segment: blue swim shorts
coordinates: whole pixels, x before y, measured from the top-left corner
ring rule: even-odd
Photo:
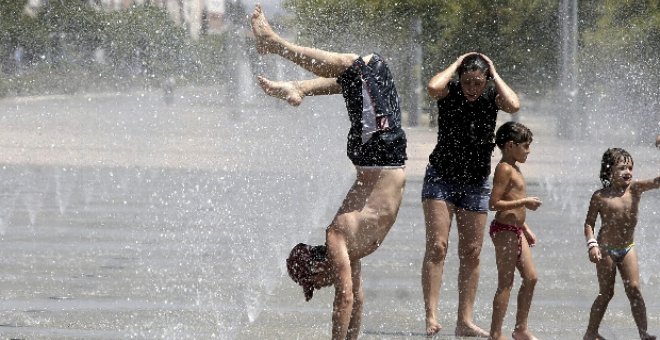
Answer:
[[[427,165],[422,191],[422,200],[427,199],[431,199],[442,200],[452,204],[457,207],[468,211],[481,212],[488,212],[488,205],[492,187],[489,178],[485,178],[482,183],[470,184],[456,183],[447,181],[438,177],[437,173],[431,165]]]

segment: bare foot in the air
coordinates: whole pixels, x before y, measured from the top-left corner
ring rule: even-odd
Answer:
[[[260,54],[264,54],[276,52],[278,47],[280,46],[281,39],[272,29],[265,16],[263,10],[260,5],[256,5],[255,9],[251,16],[251,25],[256,43],[257,52]]]
[[[527,329],[522,330],[520,329],[516,329],[512,334],[512,338],[515,340],[539,340]]]
[[[295,106],[299,106],[303,99],[303,93],[297,88],[293,82],[289,81],[283,82],[277,81],[273,81],[269,80],[262,76],[258,76],[257,79],[260,86],[266,94],[287,101],[290,105]]]
[[[490,334],[484,330],[473,324],[463,324],[461,325],[457,325],[455,329],[455,336],[462,337],[479,337],[488,338]]]
[[[428,337],[432,337],[438,333],[442,330],[442,326],[434,320],[427,320],[426,325],[426,334]]]

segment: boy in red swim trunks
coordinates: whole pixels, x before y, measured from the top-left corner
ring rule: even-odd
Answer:
[[[496,263],[498,271],[498,286],[493,302],[493,311],[490,332],[490,339],[507,339],[502,334],[502,326],[508,305],[516,267],[520,271],[522,282],[519,292],[515,328],[512,335],[513,339],[537,339],[527,328],[527,320],[535,285],[537,281],[537,273],[531,256],[530,247],[536,243],[536,237],[525,221],[526,209],[535,210],[543,203],[538,197],[528,197],[526,193],[526,184],[522,174],[516,163],[524,163],[530,151],[530,145],[532,141],[532,133],[528,128],[521,124],[513,122],[507,122],[499,128],[496,134],[495,141],[502,153],[502,159],[495,168],[492,193],[489,202],[490,210],[496,211],[495,217],[490,227],[490,235],[494,243],[496,255]]]

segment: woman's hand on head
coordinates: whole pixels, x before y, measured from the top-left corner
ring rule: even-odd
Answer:
[[[493,79],[497,74],[494,64],[490,58],[486,55],[482,53],[479,53],[479,54],[487,63],[489,68],[488,73],[488,78]]]

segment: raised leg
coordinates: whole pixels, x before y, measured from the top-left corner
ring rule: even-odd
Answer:
[[[301,46],[290,42],[284,39],[273,31],[261,7],[257,5],[251,16],[251,24],[253,33],[256,41],[257,51],[262,54],[275,53],[293,62],[320,77],[331,78],[337,77],[353,63],[358,58],[357,54],[331,52],[313,48]]]
[[[299,106],[305,96],[337,94],[341,92],[341,86],[337,83],[335,78],[319,78],[297,81],[272,81],[260,75],[257,79],[260,86],[266,94],[286,101],[293,106]]]

